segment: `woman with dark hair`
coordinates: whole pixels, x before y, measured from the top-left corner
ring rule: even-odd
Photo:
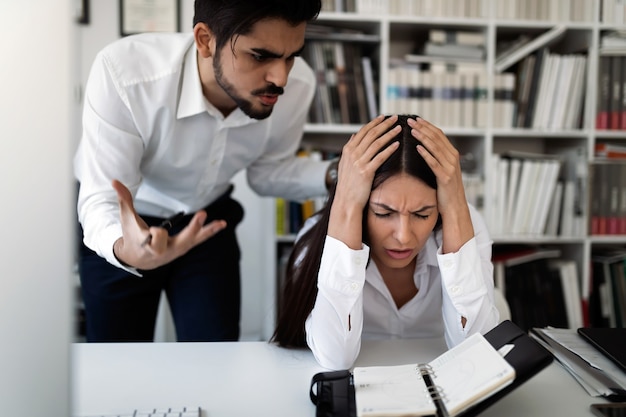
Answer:
[[[444,337],[450,348],[475,332],[485,333],[499,322],[499,314],[494,303],[491,241],[484,222],[474,207],[467,203],[462,181],[459,154],[442,131],[428,122],[416,116],[378,116],[354,134],[343,148],[339,163],[337,184],[331,189],[327,204],[302,230],[290,257],[278,323],[273,339],[281,346],[309,346],[320,365],[332,369],[350,368],[359,354],[361,338],[395,338]]]

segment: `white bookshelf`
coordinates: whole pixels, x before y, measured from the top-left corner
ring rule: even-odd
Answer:
[[[616,29],[626,29],[624,21],[606,23],[601,20],[601,5],[614,0],[563,0],[551,2],[532,0],[485,0],[461,2],[481,6],[480,10],[467,17],[440,14],[430,15],[391,14],[385,8],[404,3],[416,7],[441,3],[439,12],[452,10],[447,1],[438,2],[429,0],[397,2],[355,1],[358,5],[384,8],[364,13],[323,11],[318,18],[318,24],[356,29],[379,36],[380,43],[371,53],[377,74],[379,113],[389,113],[390,105],[387,95],[389,68],[393,60],[413,52],[418,43],[425,40],[430,29],[462,30],[483,33],[485,37],[487,82],[486,120],[484,127],[464,127],[439,125],[453,141],[462,153],[472,152],[477,162],[476,172],[484,179],[484,217],[489,220],[495,214],[490,203],[493,199],[491,186],[496,174],[489,167],[488,162],[493,154],[510,150],[561,155],[569,149],[580,148],[585,152],[586,163],[592,160],[595,140],[599,138],[620,141],[626,140],[626,131],[601,131],[595,129],[596,103],[596,88],[598,72],[599,42],[603,32]],[[562,37],[549,46],[556,52],[561,54],[580,53],[587,56],[581,122],[579,128],[497,128],[492,116],[496,110],[494,76],[497,41],[527,32],[535,37],[558,25],[564,25],[566,29]],[[563,258],[577,261],[582,283],[588,281],[593,245],[626,246],[626,236],[591,236],[587,233],[588,211],[585,203],[585,214],[581,221],[585,226],[579,234],[565,236],[521,235],[493,233],[495,245],[522,243],[560,248]],[[352,133],[359,128],[359,124],[307,124],[303,143],[328,149],[339,150]],[[293,235],[277,236],[274,229],[273,260],[278,258],[278,247],[293,241]],[[515,11],[533,10],[521,18],[514,18]],[[556,11],[548,8],[559,8],[564,16],[556,17]],[[418,111],[420,115],[435,122],[429,116]],[[581,197],[587,202],[587,192]]]

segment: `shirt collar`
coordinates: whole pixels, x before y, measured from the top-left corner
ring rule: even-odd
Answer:
[[[219,120],[224,120],[222,113],[211,103],[209,102],[203,94],[198,68],[197,51],[195,47],[195,43],[192,43],[185,55],[181,91],[178,103],[177,118],[180,119],[207,112],[212,116]],[[238,107],[227,118],[226,124],[234,126],[240,126],[258,121],[244,114]]]
[[[206,107],[202,90],[199,74],[197,67],[197,57],[195,43],[191,43],[189,48],[185,55],[183,70],[181,91],[178,103],[177,118],[179,119],[206,112]]]

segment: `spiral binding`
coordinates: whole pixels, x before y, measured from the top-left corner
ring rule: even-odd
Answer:
[[[448,416],[447,410],[443,404],[447,402],[447,398],[445,392],[441,386],[435,384],[434,381],[437,377],[436,372],[429,363],[418,363],[416,366],[416,371],[424,380],[426,384],[428,394],[436,404],[441,416]]]

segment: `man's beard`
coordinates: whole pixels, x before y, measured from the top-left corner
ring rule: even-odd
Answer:
[[[264,106],[259,109],[255,109],[252,102],[241,97],[235,92],[235,87],[227,81],[223,74],[220,56],[218,53],[213,60],[213,67],[215,78],[217,83],[236,104],[240,108],[243,113],[252,118],[260,120],[264,119],[270,116],[274,106]],[[252,91],[252,95],[273,94],[281,95],[284,91],[284,89],[273,84],[271,84],[264,88]]]

